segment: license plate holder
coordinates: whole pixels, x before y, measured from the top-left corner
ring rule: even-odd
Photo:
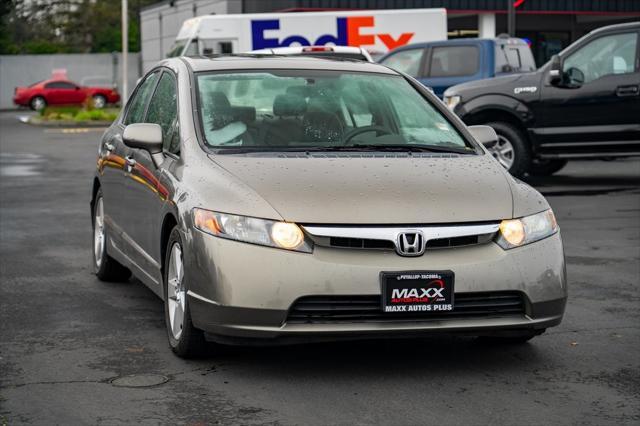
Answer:
[[[397,272],[381,272],[380,276],[382,291],[382,299],[381,308],[383,312],[391,314],[398,313],[434,313],[452,311],[454,304],[454,271],[446,270],[444,271],[419,271]]]

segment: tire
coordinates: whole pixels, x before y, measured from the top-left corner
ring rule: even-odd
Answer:
[[[558,160],[533,160],[533,161],[529,170],[529,174],[535,176],[549,176],[555,173],[563,168],[567,165],[568,161],[560,159]]]
[[[531,166],[532,159],[530,147],[525,137],[519,129],[511,124],[503,122],[492,122],[486,124],[495,130],[499,139],[498,143],[492,146],[487,148],[498,161],[514,176],[522,178]],[[511,157],[509,162],[509,156],[507,150],[511,149]]]
[[[191,318],[187,295],[187,286],[184,277],[183,249],[182,240],[178,228],[174,227],[170,235],[166,249],[163,276],[165,320],[170,347],[175,354],[182,358],[192,358],[203,354],[206,347],[206,343],[203,332],[193,326]]]
[[[93,104],[94,108],[98,109],[102,109],[106,107],[107,103],[107,100],[105,96],[101,95],[94,95],[93,98]]]
[[[30,108],[34,111],[40,111],[46,107],[47,103],[45,99],[41,96],[35,96],[30,100],[29,104]]]
[[[94,271],[96,275],[101,281],[114,282],[126,281],[131,276],[131,272],[125,267],[108,255],[107,248],[107,230],[104,224],[104,203],[100,188],[96,195],[93,207],[92,226],[93,224],[93,257]]]

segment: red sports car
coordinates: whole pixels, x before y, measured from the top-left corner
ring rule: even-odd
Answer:
[[[70,81],[61,79],[50,79],[33,84],[28,87],[16,87],[13,99],[15,104],[29,107],[34,110],[40,110],[49,105],[72,104],[82,104],[88,97],[92,98],[96,108],[102,108],[111,103],[115,103],[120,100],[120,96],[116,90],[108,87],[82,87]]]

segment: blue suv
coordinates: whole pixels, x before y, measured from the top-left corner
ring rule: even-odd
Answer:
[[[535,61],[527,43],[523,39],[500,36],[494,39],[457,39],[408,45],[396,49],[379,59],[379,63],[412,76],[431,89],[441,98],[448,87],[470,81],[489,78],[502,75],[536,70]]]

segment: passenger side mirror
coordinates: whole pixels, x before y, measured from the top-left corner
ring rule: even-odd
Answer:
[[[495,131],[492,127],[483,125],[475,125],[473,126],[469,126],[468,129],[476,141],[488,148],[494,145],[498,142],[498,137]]]
[[[557,55],[553,55],[551,59],[551,63],[549,73],[549,83],[555,86],[561,85],[562,80],[562,70],[563,66],[562,59]]]
[[[126,126],[123,135],[123,141],[126,146],[133,148],[143,149],[152,154],[162,153],[163,138],[161,125],[151,123],[134,123]]]

